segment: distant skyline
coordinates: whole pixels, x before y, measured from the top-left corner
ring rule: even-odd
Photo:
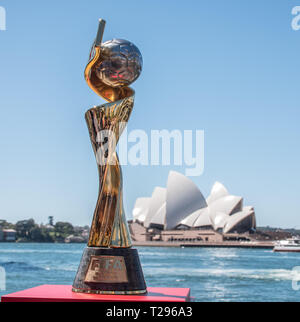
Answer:
[[[300,207],[299,202],[300,180],[300,153],[299,149],[300,133],[299,67],[300,31],[293,28],[293,8],[300,5],[296,0],[277,1],[265,0],[242,1],[238,0],[207,0],[165,1],[157,0],[71,1],[3,0],[0,5],[6,12],[6,30],[0,30],[0,107],[1,111],[0,142],[0,217],[12,222],[32,218],[39,223],[46,223],[49,216],[54,216],[55,221],[68,221],[78,225],[90,225],[98,192],[98,173],[84,118],[87,109],[104,102],[88,88],[83,77],[83,73],[97,28],[99,17],[107,21],[104,39],[125,38],[136,44],[143,55],[144,65],[141,77],[132,86],[136,92],[136,102],[128,127],[128,132],[139,128],[149,134],[151,130],[203,130],[205,134],[205,166],[203,175],[191,178],[206,197],[215,181],[221,181],[232,194],[245,197],[245,203],[255,206],[257,225],[300,229]],[[125,211],[129,220],[136,198],[151,195],[155,186],[166,186],[169,170],[185,173],[185,166],[137,166],[123,166]]]

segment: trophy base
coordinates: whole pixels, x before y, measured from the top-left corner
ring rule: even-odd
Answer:
[[[84,251],[78,271],[74,281],[72,291],[78,293],[100,294],[131,295],[143,294],[147,293],[147,289],[142,270],[137,250],[132,248],[119,248],[113,249],[109,248],[87,247]]]

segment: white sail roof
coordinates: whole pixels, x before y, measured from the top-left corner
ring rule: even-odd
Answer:
[[[134,208],[132,212],[133,217],[134,221],[138,221],[142,223],[145,221],[148,211],[150,203],[151,198],[138,198],[136,201]]]
[[[144,222],[144,226],[147,228],[149,228],[152,219],[156,214],[161,207],[166,201],[167,190],[165,188],[157,187],[156,187],[154,191],[151,199],[149,205],[149,209],[146,218]]]
[[[210,210],[212,214],[216,213],[218,212],[223,213],[229,216],[233,214],[234,212],[238,212],[242,210],[243,202],[243,197],[233,196],[229,195],[231,196],[226,196],[219,199],[218,199],[209,205]]]
[[[211,192],[209,196],[206,200],[208,205],[212,203],[221,198],[225,197],[229,195],[229,193],[223,184],[219,182],[216,182],[213,186]]]
[[[166,213],[166,201],[160,208],[157,212],[153,217],[151,221],[151,224],[158,225],[165,227]]]
[[[222,229],[224,233],[235,231],[238,227],[241,231],[257,227],[254,208],[250,206],[243,208],[243,197],[230,195],[226,188],[220,182],[216,182],[212,188],[210,196],[205,200],[202,194],[198,188],[190,179],[179,173],[172,171],[169,175],[167,189],[159,187],[155,188],[151,198],[141,198],[137,199],[133,212],[134,221],[138,221],[148,228],[152,225],[161,227],[167,230],[175,229],[177,226],[182,225],[192,228],[210,227],[216,230]]]
[[[196,185],[189,179],[183,175],[177,172],[171,171],[168,180],[167,187],[166,210],[166,220],[165,229],[169,230],[174,228],[186,217],[197,210],[198,210],[207,206],[206,201],[202,194]]]
[[[210,208],[208,207],[203,209],[202,209],[197,220],[195,221],[194,226],[196,228],[204,227],[213,226],[213,224],[211,220],[210,213]]]
[[[211,213],[210,217],[213,225],[214,230],[216,230],[223,229],[225,226],[230,217],[230,216],[224,213],[220,212],[214,212],[216,213]]]
[[[239,227],[237,226],[244,224],[249,231],[251,228],[255,228],[255,215],[254,211],[244,210],[242,211],[237,213],[231,216],[226,224],[223,232],[226,233],[233,231]]]
[[[203,208],[201,209],[196,211],[182,220],[180,223],[181,224],[189,227],[193,227],[194,225],[194,224],[198,218],[205,208]]]

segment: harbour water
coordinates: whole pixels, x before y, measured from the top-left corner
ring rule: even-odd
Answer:
[[[294,268],[300,265],[300,253],[274,253],[270,250],[252,249],[184,248],[168,248],[138,247],[139,252],[145,276],[148,286],[158,287],[187,287],[192,289],[192,297],[197,301],[300,301],[300,269]],[[81,244],[11,244],[1,243],[0,248],[0,267],[4,268],[6,275],[6,291],[0,291],[0,296],[10,293],[44,284],[72,284],[85,245]]]

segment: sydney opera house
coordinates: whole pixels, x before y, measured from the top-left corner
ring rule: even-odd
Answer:
[[[250,206],[243,206],[243,197],[231,195],[221,183],[217,182],[214,185],[209,196],[205,198],[199,189],[190,179],[179,173],[173,171],[170,172],[166,188],[159,187],[155,188],[151,197],[137,199],[133,210],[133,220],[130,224],[130,228],[133,241],[203,241],[220,242],[224,240],[224,236],[237,236],[241,234],[250,233],[256,230],[256,221],[254,208]]]

